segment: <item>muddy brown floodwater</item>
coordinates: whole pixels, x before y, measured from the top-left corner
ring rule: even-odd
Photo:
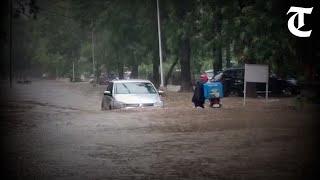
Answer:
[[[223,108],[217,109],[208,108],[202,109],[193,109],[191,102],[192,93],[167,92],[163,98],[166,107],[162,109],[140,109],[130,110],[100,111],[102,93],[105,87],[101,86],[93,87],[87,83],[70,83],[62,81],[49,81],[39,80],[27,85],[15,84],[12,90],[8,89],[4,84],[1,88],[1,115],[2,159],[3,171],[8,179],[162,179],[289,179],[310,179],[316,173],[317,151],[316,127],[317,107],[306,105],[301,108],[297,106],[294,98],[271,98],[266,105],[263,98],[249,99],[246,106],[242,106],[242,99],[237,97],[223,98]]]

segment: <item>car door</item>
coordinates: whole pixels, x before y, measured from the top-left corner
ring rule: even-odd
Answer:
[[[229,96],[230,93],[232,89],[232,83],[233,85],[232,80],[233,82],[232,75],[232,70],[227,70],[223,72],[223,75],[221,79],[222,81],[224,93],[225,96]]]

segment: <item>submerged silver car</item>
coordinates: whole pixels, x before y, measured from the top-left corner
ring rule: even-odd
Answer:
[[[160,94],[164,92],[160,91],[157,91],[153,84],[147,80],[114,80],[110,82],[109,81],[106,91],[104,91],[104,95],[102,100],[101,107],[102,110],[107,110],[124,108],[155,107],[163,107],[163,102],[160,97]]]

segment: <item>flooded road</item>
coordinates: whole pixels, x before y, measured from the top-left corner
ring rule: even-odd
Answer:
[[[148,109],[100,111],[101,98],[105,87],[101,86],[94,87],[87,83],[72,83],[61,81],[35,81],[28,85],[16,84],[12,91],[5,87],[1,89],[1,94],[4,99],[1,105],[1,127],[3,159],[6,164],[4,171],[10,179],[191,179],[304,179],[312,175],[317,151],[315,137],[316,115],[313,108],[297,109],[293,98],[271,98],[268,104],[264,104],[264,99],[249,99],[246,107],[242,107],[242,99],[237,97],[223,98],[223,107],[219,109],[193,109],[191,102],[191,93],[185,93],[167,92],[163,99],[165,103],[165,109]]]

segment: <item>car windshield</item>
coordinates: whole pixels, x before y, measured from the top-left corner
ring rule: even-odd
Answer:
[[[147,82],[126,82],[124,83],[116,83],[115,86],[115,94],[156,94],[157,92],[154,88],[152,84]]]

